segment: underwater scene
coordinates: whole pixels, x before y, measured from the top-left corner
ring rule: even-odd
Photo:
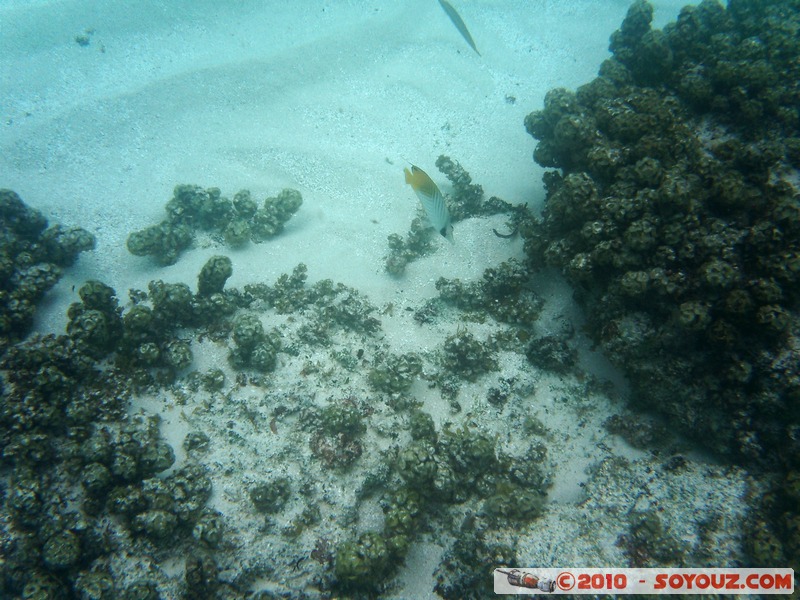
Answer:
[[[800,0],[487,0],[239,0],[0,0],[0,598],[14,600],[465,599],[494,597],[494,569],[570,567],[794,567],[800,555]]]

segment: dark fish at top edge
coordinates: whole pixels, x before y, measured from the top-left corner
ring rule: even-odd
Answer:
[[[446,13],[463,37],[474,51],[480,56],[481,55],[476,46],[473,39],[468,30],[464,22],[454,7],[445,0],[438,0],[440,5]]]

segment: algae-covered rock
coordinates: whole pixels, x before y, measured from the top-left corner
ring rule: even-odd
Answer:
[[[191,246],[193,235],[191,230],[186,224],[180,223],[163,222],[129,234],[127,241],[127,247],[131,254],[138,256],[152,256],[160,265],[170,265],[175,263],[182,252]]]
[[[154,541],[161,542],[168,540],[173,534],[178,523],[177,517],[172,513],[162,510],[150,510],[137,514],[134,518],[132,524],[133,529],[141,532]]]
[[[219,576],[219,568],[212,554],[203,552],[204,553],[193,553],[186,560],[185,574],[186,592],[188,597],[201,599],[214,597],[216,591],[220,585]]]
[[[497,363],[494,351],[490,344],[477,340],[469,331],[462,331],[446,338],[442,350],[442,365],[445,370],[469,381],[474,381],[481,375],[497,369]]]
[[[94,600],[110,600],[119,597],[118,591],[115,586],[115,582],[114,578],[110,572],[99,569],[91,572],[85,571],[81,572],[76,579],[74,586],[75,591],[79,597]]]
[[[152,315],[159,327],[171,329],[177,326],[191,323],[194,317],[193,304],[193,295],[188,285],[181,283],[166,283],[159,280],[148,283],[149,297],[153,306]]]
[[[231,260],[225,256],[213,256],[204,265],[198,277],[198,294],[205,296],[209,296],[213,294],[222,292],[226,281],[231,276],[233,272]]]
[[[571,347],[565,339],[557,336],[545,336],[535,339],[530,342],[526,351],[526,355],[529,361],[534,365],[540,368],[561,373],[566,372],[575,365],[577,358],[577,353],[575,349]]]
[[[390,275],[397,276],[404,274],[407,265],[415,260],[432,252],[434,248],[433,241],[433,233],[429,227],[424,226],[421,219],[415,218],[410,225],[410,229],[405,238],[397,234],[388,235],[389,254],[386,258],[385,269]]]
[[[546,500],[544,494],[537,490],[525,489],[507,482],[498,484],[494,494],[488,497],[484,502],[482,508],[482,513],[498,522],[506,523],[513,522],[526,522],[534,519],[542,514]]]
[[[409,416],[409,429],[413,439],[425,441],[435,442],[437,437],[435,424],[432,417],[427,413],[420,410],[413,410]]]
[[[391,552],[383,538],[380,534],[373,532],[366,532],[354,541],[344,543],[337,551],[334,566],[334,572],[338,586],[345,590],[368,590],[380,587],[380,583],[393,568]]]
[[[115,339],[105,314],[98,310],[81,310],[79,314],[74,314],[67,325],[67,333],[85,349],[88,354],[96,358],[102,358],[110,352],[116,340]]]
[[[302,205],[302,195],[295,189],[283,189],[277,197],[266,199],[260,209],[248,190],[242,190],[235,195],[233,202],[223,196],[218,188],[205,189],[194,185],[177,185],[174,190],[172,199],[165,206],[167,217],[159,223],[131,233],[127,241],[128,250],[136,256],[152,256],[159,264],[170,265],[175,263],[182,252],[192,245],[197,230],[212,232],[232,247],[239,247],[251,239],[259,243],[277,235],[283,231],[285,224]]]
[[[266,333],[258,317],[249,313],[243,313],[236,318],[233,328],[233,340],[235,344],[229,355],[230,362],[238,368],[251,368],[263,373],[274,370],[277,360],[277,353],[280,348],[280,338],[276,332]]]
[[[262,208],[258,209],[252,217],[251,232],[253,241],[260,242],[270,239],[282,232],[286,223],[302,205],[302,196],[297,190],[285,189],[276,197],[266,199]]]
[[[249,190],[241,190],[234,195],[233,202],[233,207],[238,216],[244,219],[251,219],[258,209],[258,203],[253,199]]]
[[[3,188],[0,192],[0,214],[4,228],[16,234],[25,239],[36,239],[47,226],[47,220],[41,212],[26,205],[16,192]]]
[[[511,566],[518,563],[517,556],[513,548],[493,540],[491,536],[486,535],[465,523],[462,527],[454,543],[444,555],[434,574],[436,581],[434,590],[437,595],[445,599],[488,597],[493,593],[493,579],[485,575],[499,566]]]
[[[110,488],[112,480],[111,473],[105,465],[100,463],[91,463],[85,467],[81,475],[81,483],[86,491],[92,496],[98,497],[104,495]]]
[[[250,490],[250,497],[255,507],[259,512],[269,514],[280,511],[284,507],[291,495],[291,486],[288,478],[282,477],[260,483]]]
[[[312,452],[322,463],[326,468],[347,469],[362,455],[364,449],[361,439],[362,435],[366,430],[362,412],[357,404],[351,399],[347,399],[305,414],[303,420],[311,431],[310,446]]]
[[[191,453],[204,450],[208,448],[210,443],[210,439],[209,436],[201,432],[193,431],[187,434],[183,442],[183,447],[187,452]]]
[[[251,238],[252,234],[249,222],[243,218],[238,217],[231,220],[226,227],[223,233],[226,243],[234,248],[240,247],[247,243]]]
[[[198,518],[192,530],[192,537],[197,540],[203,543],[210,548],[218,548],[224,539],[225,522],[224,515],[218,511],[213,509],[208,508],[203,510]]]
[[[42,560],[47,567],[54,570],[61,570],[66,569],[74,565],[80,560],[81,554],[80,541],[77,535],[71,531],[63,531],[50,537],[44,544],[42,548]]]
[[[3,188],[0,192],[0,355],[8,344],[25,336],[31,326],[37,305],[62,276],[62,267],[72,266],[80,253],[94,248],[95,240],[93,235],[81,228],[64,228],[59,225],[48,226],[48,221],[41,212],[26,205],[15,192]]]
[[[372,369],[367,377],[371,388],[388,393],[400,393],[408,391],[412,383],[422,370],[422,360],[413,352],[401,355],[389,355],[382,364]]]

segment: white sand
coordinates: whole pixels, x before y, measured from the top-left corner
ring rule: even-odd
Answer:
[[[575,88],[593,78],[630,3],[625,0],[452,0],[471,30],[482,57],[471,51],[435,0],[384,1],[364,0],[273,2],[164,1],[114,2],[0,0],[0,186],[11,188],[58,223],[83,226],[97,235],[97,251],[85,254],[50,295],[38,319],[39,330],[62,332],[65,306],[76,298],[71,286],[95,277],[113,286],[125,302],[128,288],[145,288],[148,280],[184,281],[194,287],[198,271],[211,254],[224,253],[232,258],[235,272],[228,285],[273,281],[301,261],[307,264],[310,282],[330,278],[361,290],[379,307],[394,303],[394,315],[381,316],[386,337],[376,343],[397,352],[434,350],[455,327],[455,322],[421,329],[405,310],[436,294],[432,283],[441,276],[476,279],[486,267],[522,254],[521,242],[495,238],[491,227],[504,228],[503,217],[457,222],[454,246],[440,239],[436,253],[411,265],[403,278],[393,279],[382,271],[389,233],[406,233],[418,203],[401,176],[405,158],[427,170],[446,192],[450,186],[433,164],[441,153],[460,162],[489,195],[538,208],[543,200],[542,171],[530,158],[536,142],[525,133],[522,121],[552,87]],[[579,525],[575,504],[587,499],[582,485],[602,457],[627,455],[649,469],[647,460],[601,429],[606,416],[620,410],[619,401],[577,393],[577,382],[534,372],[516,357],[504,357],[505,368],[528,379],[529,396],[512,401],[501,416],[480,397],[495,379],[467,388],[460,418],[449,413],[445,402],[422,381],[412,389],[438,424],[459,419],[502,433],[509,415],[536,414],[554,435],[547,440],[553,483],[547,532],[564,523],[557,539],[568,538]],[[305,202],[280,238],[236,251],[200,242],[172,267],[162,268],[126,252],[127,234],[163,219],[163,207],[178,182],[220,187],[226,197],[245,187],[259,200],[288,186],[301,190]],[[269,397],[255,408],[262,430],[240,418],[237,407],[258,403],[245,391],[228,403],[186,408],[158,398],[140,398],[136,409],[164,412],[165,434],[184,460],[179,445],[189,426],[213,434],[231,420],[247,444],[237,447],[218,435],[208,465],[245,474],[215,478],[214,506],[238,520],[237,540],[266,556],[289,560],[291,542],[262,535],[244,492],[265,470],[293,474],[298,461],[309,461],[307,438],[273,439],[263,429],[270,413]],[[358,531],[380,526],[379,508],[364,506],[359,516],[335,513],[353,503],[353,489],[344,489],[333,474],[312,483],[328,503],[323,519],[349,519]],[[570,548],[520,547],[524,557],[579,562],[621,559],[610,528],[605,542],[574,540]],[[413,549],[398,579],[408,595],[419,597],[433,588],[429,577],[443,549],[428,536]],[[580,316],[566,287],[546,272],[539,280],[547,311],[539,326],[544,333],[566,318],[579,328]],[[292,392],[305,359],[291,360],[282,356],[274,397]],[[581,356],[587,369],[624,387],[619,375],[584,345]],[[225,349],[194,345],[198,368],[226,367]],[[655,26],[675,18],[684,0],[658,0]],[[322,404],[346,384],[335,378],[320,386],[314,402]],[[511,427],[500,445],[510,453],[523,450]],[[602,501],[590,501],[597,527],[603,520]],[[698,487],[704,478],[694,470],[685,478]],[[86,48],[73,38],[92,29]],[[390,442],[371,433],[370,443],[386,446]],[[313,548],[313,539],[303,539],[300,554]],[[307,360],[330,361],[325,351]],[[242,568],[256,559],[238,556]],[[527,539],[540,539],[534,524]],[[291,431],[292,423],[280,423],[279,431]]]
[[[381,272],[387,234],[406,232],[417,202],[402,177],[403,157],[426,169],[447,190],[433,163],[441,153],[460,161],[487,193],[514,203],[542,201],[541,169],[530,159],[535,143],[521,126],[526,113],[541,107],[545,92],[556,85],[573,88],[591,79],[607,53],[608,38],[624,17],[628,1],[491,1],[460,3],[459,7],[483,56],[479,58],[466,44],[436,2],[324,1],[276,2],[140,2],[134,3],[0,2],[0,118],[0,181],[57,221],[88,227],[99,237],[96,253],[83,257],[73,279],[99,278],[121,291],[157,276],[194,284],[198,269],[215,248],[196,248],[171,269],[155,270],[149,261],[129,255],[123,243],[130,232],[161,220],[163,207],[178,182],[220,187],[228,197],[246,187],[259,199],[292,186],[304,193],[304,206],[281,239],[234,253],[234,283],[271,280],[300,261],[307,262],[311,280],[329,277],[360,288],[378,302],[402,290],[415,291],[440,275],[473,276],[485,266],[520,250],[490,235],[489,223],[461,223],[456,229],[456,243],[397,283]],[[675,17],[681,1],[659,2],[656,17],[659,24]],[[73,38],[93,28],[89,46],[80,47]],[[41,325],[57,329],[60,309]]]

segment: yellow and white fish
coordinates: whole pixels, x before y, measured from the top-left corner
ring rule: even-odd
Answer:
[[[453,230],[450,215],[441,192],[432,179],[421,169],[411,164],[411,170],[404,168],[405,182],[410,185],[421,202],[426,212],[430,224],[437,230],[440,235],[453,242]]]

